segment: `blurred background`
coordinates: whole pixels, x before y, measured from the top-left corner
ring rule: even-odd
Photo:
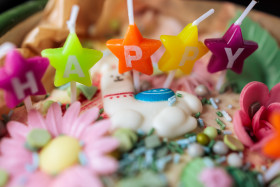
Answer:
[[[260,0],[260,4],[256,5],[255,9],[260,10],[267,13],[272,14],[276,16],[280,17],[280,8],[278,3],[275,3],[275,1],[269,0]],[[30,1],[41,1],[39,0],[0,0],[0,13],[12,8],[13,7],[25,2]],[[231,2],[242,5],[246,5],[245,6],[249,4],[251,0],[228,0],[228,2]],[[187,0],[181,0],[184,1],[189,1]],[[169,0],[171,1],[173,0]],[[219,0],[221,1],[223,0]]]

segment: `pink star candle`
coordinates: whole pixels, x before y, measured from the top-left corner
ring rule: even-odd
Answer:
[[[244,41],[242,36],[242,32],[240,26],[240,25],[233,24],[227,31],[223,37],[218,39],[209,39],[205,40],[205,44],[213,54],[208,65],[208,72],[213,73],[227,69],[230,69],[235,72],[239,74],[241,73],[243,68],[244,60],[248,57],[258,48],[258,44],[252,41]]]
[[[217,83],[216,87],[218,91],[223,83],[225,78],[226,72],[225,70],[230,69],[238,74],[242,73],[244,61],[247,58],[258,48],[258,44],[256,42],[243,40],[242,33],[240,26],[242,22],[247,15],[257,2],[253,0],[238,19],[227,31],[222,38],[208,39],[205,40],[205,44],[213,54],[208,65],[208,70],[210,73],[214,73],[222,71],[220,78]]]
[[[5,99],[6,103],[9,108],[13,108],[15,107],[28,97],[32,95],[42,95],[47,94],[41,82],[41,80],[49,64],[48,58],[37,57],[26,59],[24,59],[20,53],[16,50],[12,50],[7,53],[4,67],[0,69],[0,89],[3,89],[5,92]],[[30,100],[28,105],[27,108],[30,108]]]

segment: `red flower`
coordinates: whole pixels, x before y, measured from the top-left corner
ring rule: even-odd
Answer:
[[[265,143],[271,139],[274,134],[274,129],[269,121],[271,114],[275,112],[280,110],[280,83],[276,85],[272,88],[270,92],[265,84],[258,82],[251,82],[244,87],[241,93],[240,98],[240,110],[235,113],[233,123],[235,132],[238,137],[243,144],[249,147],[253,150],[259,150]]]

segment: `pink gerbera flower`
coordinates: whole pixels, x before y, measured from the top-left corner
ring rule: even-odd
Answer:
[[[28,115],[27,125],[13,121],[8,123],[7,127],[10,137],[8,138],[3,138],[0,144],[0,167],[9,173],[9,180],[7,186],[24,186],[37,187],[58,186],[62,187],[65,186],[69,187],[73,186],[91,186],[98,187],[103,185],[98,176],[106,175],[116,171],[118,166],[116,161],[106,154],[116,149],[118,145],[118,141],[111,137],[105,136],[110,126],[109,120],[104,120],[93,123],[98,117],[99,112],[98,108],[92,108],[79,115],[80,111],[80,103],[76,102],[69,107],[64,116],[62,116],[62,112],[60,106],[55,102],[49,109],[45,119],[42,116],[38,111],[32,110]],[[49,137],[47,143],[32,151],[26,146],[26,142],[31,141],[29,138],[32,131],[36,141],[36,137],[39,144]],[[35,135],[39,131],[44,134]]]

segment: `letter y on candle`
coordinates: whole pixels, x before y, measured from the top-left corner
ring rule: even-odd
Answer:
[[[241,29],[239,25],[233,24],[228,30],[222,38],[212,39],[206,39],[205,44],[213,54],[208,65],[208,72],[213,73],[227,69],[230,69],[235,72],[239,74],[241,73],[243,68],[244,60],[248,57],[258,48],[258,44],[252,41],[243,40]]]

